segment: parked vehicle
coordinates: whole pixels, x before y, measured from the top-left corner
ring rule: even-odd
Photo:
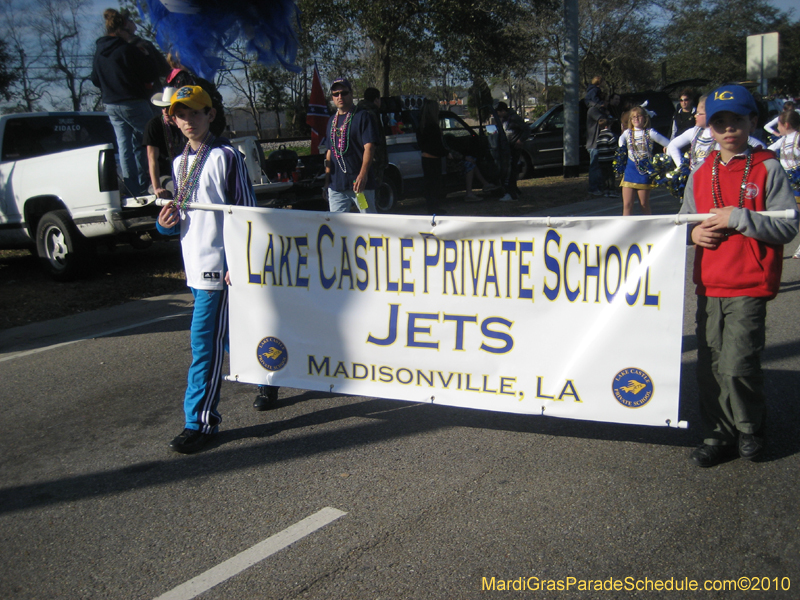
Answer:
[[[388,161],[380,187],[376,191],[376,208],[380,213],[392,212],[403,198],[422,196],[424,184],[421,163],[421,152],[415,139],[423,97],[383,97],[380,115],[385,129]],[[291,150],[277,150],[259,164],[253,159],[247,162],[253,180],[260,206],[281,206],[326,211],[328,206],[321,201],[324,182],[323,158],[327,148],[320,146],[320,156],[299,156]],[[497,169],[490,151],[489,139],[485,131],[473,128],[457,115],[449,111],[441,111],[439,115],[440,123],[446,145],[457,154],[475,157],[483,175],[490,179],[496,178]],[[462,162],[458,159],[443,161],[445,192],[451,192],[465,188],[465,180]],[[252,143],[241,138],[234,144],[247,156],[256,154],[248,149]],[[287,171],[290,184],[282,188],[274,184],[280,183]]]
[[[394,132],[386,136],[388,160],[389,164],[384,173],[383,182],[376,194],[376,206],[380,212],[391,212],[402,198],[421,196],[423,191],[423,181],[420,150],[416,140],[416,133],[419,120],[419,108],[422,104],[421,99],[416,97],[407,98],[394,97],[382,99],[382,118],[387,129]],[[486,178],[493,179],[497,170],[491,155],[488,137],[484,131],[473,128],[459,116],[449,111],[440,111],[439,120],[445,143],[456,154],[476,157],[479,168]],[[446,193],[465,189],[465,179],[462,162],[458,159],[444,161],[444,185]]]
[[[27,248],[34,250],[54,279],[63,281],[75,278],[90,261],[96,241],[128,242],[137,246],[149,241],[141,236],[153,230],[159,210],[152,198],[122,198],[119,191],[115,152],[115,134],[106,113],[53,112],[49,113],[16,114],[0,116],[0,249]]]
[[[563,166],[563,156],[564,104],[559,104],[550,109],[530,126],[531,134],[524,144],[520,167],[520,178],[530,178],[537,172],[545,169]],[[612,116],[618,119],[622,113],[623,107],[627,105],[634,106],[647,102],[646,109],[656,114],[651,118],[652,126],[666,137],[670,137],[674,107],[668,95],[662,92],[641,92],[621,95],[622,101]],[[579,112],[579,137],[580,145],[579,156],[581,165],[588,165],[589,157],[585,148],[587,107],[581,100]]]

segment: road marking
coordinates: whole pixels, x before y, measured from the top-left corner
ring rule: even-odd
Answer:
[[[234,576],[339,518],[347,513],[331,507],[327,507],[231,558],[155,599],[156,600],[191,600],[204,592]]]
[[[4,362],[10,360],[36,354],[69,345],[93,339],[110,336],[114,334],[167,320],[188,315],[190,315],[192,311],[187,311],[134,324],[108,331],[90,335],[69,341],[29,350],[12,353],[4,357],[0,357],[0,362]]]

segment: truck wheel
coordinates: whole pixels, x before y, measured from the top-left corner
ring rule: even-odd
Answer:
[[[73,223],[67,210],[59,210],[46,213],[40,220],[37,229],[37,249],[40,260],[53,278],[58,281],[68,281],[74,279],[83,271],[85,258],[88,251],[88,244],[78,231]]]
[[[375,202],[377,213],[387,213],[392,211],[396,206],[399,200],[399,196],[397,186],[393,180],[389,178],[385,178],[382,182],[380,186],[376,191],[375,196]]]

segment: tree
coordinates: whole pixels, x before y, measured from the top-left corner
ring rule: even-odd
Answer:
[[[770,89],[781,96],[800,96],[800,20],[790,24],[785,22],[780,25],[777,30],[780,36],[778,75],[777,79],[770,81]]]
[[[655,83],[654,49],[658,47],[658,33],[651,23],[650,11],[656,8],[655,0],[579,0],[579,73],[584,89],[596,75],[603,77],[610,91],[629,91],[651,87]],[[563,21],[563,5],[558,10],[540,13],[539,18],[530,31],[531,35],[547,41],[544,46],[548,53],[545,59],[548,65],[554,64],[558,67],[554,73],[548,69],[549,78],[557,83],[561,83],[561,75],[566,67],[564,56],[566,34]]]
[[[86,17],[85,13],[90,0],[41,0],[34,5],[16,0],[2,0],[3,32],[17,77],[9,89],[10,100],[14,103],[10,110],[36,111],[48,108],[67,108],[74,110],[94,106],[98,93],[89,83],[92,58],[91,46],[84,42]]]
[[[290,104],[289,94],[287,90],[292,78],[292,74],[283,69],[276,67],[268,68],[257,64],[253,71],[253,77],[258,83],[259,96],[262,106],[275,114],[277,127],[277,137],[282,137],[281,124],[281,118],[282,114]]]
[[[663,32],[664,46],[664,58],[667,63],[667,80],[676,80],[692,78],[705,78],[717,83],[745,80],[746,76],[746,37],[749,35],[775,31],[786,17],[764,0],[703,0],[699,3],[695,0],[677,0],[669,6],[674,16]]]
[[[53,72],[49,81],[64,87],[72,110],[79,111],[87,93],[85,89],[90,82],[91,68],[80,54],[89,51],[82,40],[80,23],[84,17],[84,10],[89,4],[89,0],[39,0],[39,13],[34,17],[33,28],[38,34],[43,47],[50,49],[54,54],[50,60],[50,66]]]
[[[18,78],[18,73],[11,70],[11,56],[7,50],[8,46],[6,42],[0,39],[0,93],[6,100],[10,100],[11,96],[11,86]]]

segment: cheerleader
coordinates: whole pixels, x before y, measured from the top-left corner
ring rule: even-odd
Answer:
[[[697,165],[701,164],[714,148],[715,142],[706,128],[705,110],[706,94],[699,99],[695,114],[695,126],[672,139],[667,147],[667,152],[677,167],[681,165],[683,156],[681,151],[684,147],[689,146],[689,167],[692,171]]]
[[[671,189],[672,193],[682,201],[684,185],[689,173],[698,167],[713,150],[720,150],[719,146],[713,138],[706,124],[705,103],[708,95],[700,97],[695,115],[697,125],[670,141],[666,151],[677,168],[672,172],[673,182]],[[751,136],[748,139],[748,145],[754,148],[763,148],[763,142]],[[681,150],[688,145],[688,169],[682,166],[684,159]]]
[[[641,205],[642,213],[646,215],[652,214],[650,203],[650,191],[654,186],[651,182],[653,147],[653,141],[667,147],[670,141],[654,129],[650,128],[650,116],[644,108],[638,106],[631,109],[629,115],[629,126],[619,138],[619,147],[627,148],[627,162],[621,184],[623,199],[623,216],[631,215],[637,194]]]
[[[782,135],[777,127],[779,123],[780,114],[763,126],[764,128],[772,137],[777,138]],[[793,101],[786,101],[783,106],[783,111],[792,110],[796,110],[800,115],[800,109],[798,109]]]
[[[775,142],[768,148],[778,153],[781,164],[789,176],[796,199],[800,203],[800,132],[800,114],[790,108],[782,112],[778,118],[778,131],[781,137]],[[792,258],[800,259],[800,247],[798,247]]]

